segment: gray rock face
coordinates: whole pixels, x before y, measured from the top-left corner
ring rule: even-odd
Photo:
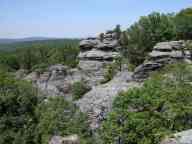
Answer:
[[[154,45],[153,51],[150,53],[149,54],[149,59],[141,65],[139,66],[135,69],[133,77],[135,80],[142,81],[147,78],[150,74],[152,72],[161,68],[167,64],[175,63],[176,61],[183,60],[189,60],[190,57],[188,52],[185,47],[185,42],[183,41],[171,41],[169,42],[165,42],[157,43],[155,47]]]
[[[174,138],[169,138],[160,143],[163,144],[192,144],[192,130],[187,130],[179,133],[174,134],[173,137]]]
[[[100,82],[104,80],[104,73],[105,75],[107,65],[111,64],[116,57],[120,55],[119,54],[117,50],[121,47],[120,46],[117,39],[115,39],[116,34],[112,32],[107,32],[109,33],[104,34],[104,39],[100,41],[100,38],[88,38],[84,40],[81,41],[79,45],[81,50],[78,57],[80,61],[78,67],[78,69],[70,69],[67,67],[63,65],[59,64],[50,66],[47,71],[42,73],[34,72],[28,75],[23,79],[27,80],[32,81],[40,90],[46,96],[65,96],[70,97],[71,95],[71,87],[74,82],[84,80],[90,88],[98,84],[100,84]]]
[[[80,107],[80,109],[81,111],[87,113],[88,113],[90,125],[91,128],[94,129],[98,128],[100,123],[104,118],[106,113],[112,110],[112,103],[114,99],[118,94],[118,93],[122,91],[126,91],[130,88],[134,87],[139,86],[139,84],[135,82],[132,82],[132,78],[131,77],[132,73],[125,71],[122,72],[119,72],[114,78],[114,79],[109,82],[105,84],[94,87],[93,87],[91,91],[84,95],[84,97],[75,103]]]
[[[21,79],[24,78],[27,74],[27,70],[23,69],[18,70],[15,74],[15,78],[17,79]]]
[[[30,81],[32,81],[34,85],[35,86],[39,89],[42,94],[48,97],[51,96],[64,96],[67,98],[71,98],[71,86],[74,82],[79,81],[82,79],[83,75],[79,70],[75,69],[70,69],[67,67],[60,64],[56,64],[58,65],[53,65],[48,68],[48,71],[42,72],[44,73],[33,72],[25,77],[24,79]]]
[[[88,38],[80,42],[80,47],[81,51],[78,57],[79,57],[80,62],[79,63],[79,67],[82,72],[86,73],[87,77],[83,78],[86,79],[88,81],[89,85],[93,86],[98,84],[102,81],[104,80],[104,75],[106,70],[106,66],[111,63],[112,63],[114,59],[120,55],[118,51],[120,49],[120,45],[117,39],[116,38],[116,33],[112,32],[108,32],[104,34],[103,39],[99,38]]]
[[[70,135],[72,136],[65,137],[57,136],[53,136],[49,142],[49,144],[80,144],[80,141],[78,136],[76,135]]]

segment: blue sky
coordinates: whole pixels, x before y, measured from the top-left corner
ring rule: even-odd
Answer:
[[[34,36],[57,37],[82,37],[91,36],[109,29],[113,28],[116,24],[120,24],[123,28],[127,28],[131,24],[135,22],[141,16],[146,15],[153,11],[165,12],[175,12],[180,10],[180,9],[192,6],[192,0],[0,0],[0,38],[11,38],[30,37]]]

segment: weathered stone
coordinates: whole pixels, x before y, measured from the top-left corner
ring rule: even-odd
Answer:
[[[151,72],[155,71],[156,70],[161,68],[162,66],[163,65],[159,63],[147,62],[149,63],[145,63],[137,67],[134,72],[133,78],[139,80],[143,80],[147,78]]]
[[[87,60],[85,61],[80,61],[79,64],[79,69],[85,74],[81,77],[83,77],[83,79],[87,81],[89,86],[94,86],[98,84],[100,84],[100,82],[104,80],[104,76],[106,71],[106,66],[112,63],[109,61],[101,61],[91,60]]]
[[[104,34],[102,40],[100,37],[96,38],[89,39],[83,40],[80,43],[81,52],[80,52],[78,57],[80,61],[79,63],[79,67],[81,71],[85,73],[85,75],[84,79],[88,82],[90,86],[94,86],[98,84],[102,81],[104,80],[104,75],[106,71],[107,67],[106,66],[114,61],[115,58],[120,56],[120,53],[117,51],[120,49],[120,45],[117,39],[116,38],[116,33],[115,33],[112,31],[111,31]]]
[[[90,121],[90,125],[92,129],[98,128],[100,124],[100,123],[105,116],[104,116],[107,112],[111,111],[112,107],[112,103],[114,99],[118,94],[118,93],[122,91],[126,91],[131,88],[134,87],[139,86],[139,84],[135,82],[131,82],[132,78],[131,77],[132,73],[125,71],[121,72],[119,72],[114,78],[114,79],[107,83],[102,85],[97,86],[92,88],[92,90],[85,94],[83,98],[77,101],[76,103],[80,108],[81,111],[89,114]]]
[[[21,70],[16,71],[15,76],[16,79],[20,79],[24,78],[27,74],[28,71],[24,69],[19,69]]]
[[[150,54],[149,52],[149,59],[146,61],[141,65],[136,68],[134,74],[133,73],[133,78],[138,81],[141,81],[149,77],[149,76],[152,72],[157,70],[161,68],[167,64],[171,64],[176,62],[179,60],[183,60],[187,61],[190,60],[190,54],[189,52],[185,50],[185,42],[183,41],[172,41],[168,42],[164,42],[158,43],[154,46],[153,50]]]
[[[92,50],[84,52],[81,52],[78,57],[79,57],[80,60],[104,60],[111,61],[120,54],[116,52],[107,52],[99,50],[93,49]]]
[[[192,144],[192,130],[188,130],[178,133],[175,134],[171,137],[173,138],[169,138],[165,139],[162,143],[161,141],[161,144]]]
[[[49,79],[52,80],[57,80],[62,79],[67,75],[67,71],[69,68],[68,67],[61,64],[56,64],[58,65],[54,65],[49,67],[49,71],[51,74]]]
[[[40,74],[37,72],[33,72],[27,75],[23,78],[24,80],[32,82],[36,82],[40,77]]]
[[[99,42],[99,40],[97,39],[84,39],[86,40],[82,40],[79,45],[82,51],[83,50],[89,50],[95,47]]]
[[[107,40],[103,40],[103,42],[99,42],[97,46],[96,44],[96,48],[99,49],[106,51],[111,50],[116,50],[116,49],[119,45],[118,41],[116,40],[109,40],[111,41]]]
[[[51,96],[65,96],[66,98],[70,97],[71,97],[71,86],[74,82],[79,81],[84,77],[85,77],[83,73],[80,71],[76,69],[70,69],[67,67],[63,65],[59,64],[55,65],[53,65],[48,68],[48,71],[42,72],[44,73],[33,72],[25,77],[24,79],[29,81],[33,82],[34,86],[38,88],[42,94],[48,97]],[[70,99],[72,98],[68,98]]]
[[[78,136],[76,135],[70,135],[72,136],[65,137],[57,136],[53,136],[49,142],[49,144],[80,144],[80,140]]]

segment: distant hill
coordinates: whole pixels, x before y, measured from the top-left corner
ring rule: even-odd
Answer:
[[[28,37],[26,38],[20,38],[14,39],[4,38],[0,38],[0,44],[8,44],[18,42],[27,42],[32,41],[47,40],[53,40],[58,38],[53,38],[39,37]]]
[[[45,47],[59,47],[57,46],[61,47],[65,45],[75,45],[77,46],[80,40],[81,39],[61,39],[45,38],[25,38],[23,39],[0,39],[0,51],[13,51],[19,48],[28,48],[36,46],[37,48],[39,45],[43,45]]]

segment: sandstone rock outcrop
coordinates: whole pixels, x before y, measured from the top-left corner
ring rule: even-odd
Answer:
[[[74,82],[79,81],[82,79],[83,74],[77,69],[70,69],[67,67],[63,65],[59,64],[55,65],[53,65],[48,68],[48,70],[42,73],[37,72],[33,72],[25,77],[24,79],[30,81],[32,81],[34,85],[35,86],[39,89],[42,94],[48,97],[49,96],[65,96],[70,99],[71,97],[71,86]]]
[[[114,59],[120,55],[119,53],[120,45],[116,37],[116,33],[109,31],[103,35],[103,39],[99,38],[100,37],[94,38],[88,38],[81,41],[79,45],[81,50],[78,56],[79,60],[79,64],[77,69],[71,69],[63,65],[59,64],[50,66],[47,71],[46,71],[42,73],[37,72],[33,72],[28,75],[23,79],[27,80],[32,81],[36,87],[40,89],[41,93],[42,91],[45,96],[62,96],[71,97],[71,87],[74,82],[83,80],[84,81],[85,81],[88,86],[89,87],[93,87],[95,86],[104,80],[104,75],[106,71],[108,65],[112,63]]]
[[[165,140],[162,142],[160,143],[163,144],[192,144],[192,130],[188,130],[178,133],[175,134],[171,137],[173,138],[169,138]]]
[[[149,55],[149,57],[147,61],[146,61],[141,65],[136,68],[134,72],[133,77],[136,81],[137,80],[141,81],[147,78],[150,74],[152,72],[161,68],[167,64],[175,63],[176,62],[182,60],[189,60],[190,58],[190,53],[185,48],[185,42],[183,41],[171,41],[169,42],[162,42],[155,45],[157,46],[154,46],[153,50]]]
[[[49,142],[49,144],[80,144],[80,141],[78,136],[76,135],[70,135],[72,136],[65,137],[57,136],[53,136]]]
[[[118,41],[116,38],[116,33],[110,31],[110,32],[105,33],[102,38],[96,37],[98,38],[88,38],[80,42],[80,49],[81,51],[78,57],[80,61],[79,64],[79,66],[80,70],[86,74],[86,76],[85,78],[91,86],[99,84],[100,82],[104,80],[104,76],[106,69],[106,67],[107,65],[112,63],[114,59],[120,55],[118,51],[120,48],[120,46]]]
[[[135,82],[132,82],[132,80],[131,75],[133,74],[127,71],[121,71],[123,72],[119,72],[114,78],[114,79],[107,83],[102,85],[97,86],[92,88],[93,89],[86,94],[85,94],[83,98],[77,101],[76,103],[80,108],[81,111],[87,113],[89,118],[90,126],[93,129],[95,129],[99,127],[100,122],[104,119],[107,112],[111,111],[112,107],[112,103],[114,99],[118,94],[119,92],[126,91],[131,88],[139,86],[139,84]]]

